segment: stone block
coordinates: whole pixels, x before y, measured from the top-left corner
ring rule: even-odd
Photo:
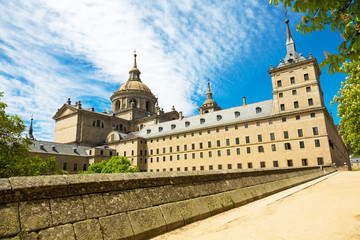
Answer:
[[[174,191],[173,186],[168,185],[166,186],[162,186],[150,188],[146,189],[148,190],[149,198],[150,198],[153,205],[154,206],[155,206],[168,203],[175,201],[178,201],[178,199],[182,199],[181,198],[178,193],[179,192]]]
[[[17,236],[14,236],[16,237],[4,238],[0,240],[21,240],[23,240],[19,238],[21,237]],[[36,240],[36,239],[35,238],[35,240]]]
[[[149,207],[152,203],[148,193],[146,189],[134,189],[136,190],[117,191],[113,192],[105,193],[103,195],[105,206],[106,211],[110,214],[114,214],[122,212],[136,210],[136,209]]]
[[[91,194],[87,195],[83,195],[82,197],[85,211],[86,217],[87,218],[96,218],[104,216],[106,216],[105,202],[104,201],[102,194]]]
[[[199,197],[191,200],[194,201],[196,207],[199,213],[199,218],[202,219],[206,218],[210,216],[211,216],[209,207],[208,206],[206,202],[207,201],[204,201],[203,197]]]
[[[167,231],[169,231],[180,227],[184,225],[184,220],[180,211],[178,207],[177,203],[168,203],[170,204],[166,204],[159,206],[165,220],[166,224]]]
[[[105,240],[118,240],[133,239],[134,235],[129,218],[127,214],[128,213],[122,213],[118,214],[104,217],[101,217],[99,220],[100,224],[104,237]]]
[[[77,240],[96,240],[103,239],[102,234],[100,228],[99,220],[97,219],[87,219],[87,220],[79,222],[77,222],[73,224],[75,235]]]
[[[51,223],[51,219],[49,201],[48,199],[44,200],[36,200],[32,201],[20,202],[19,208],[20,216],[20,220],[22,231],[27,231],[25,232],[38,230],[50,227]]]
[[[183,184],[181,185],[174,185],[174,190],[177,191],[180,195],[181,197],[182,195],[185,200],[187,199],[190,199],[195,197],[195,193],[194,186],[193,184]]]
[[[253,196],[256,197],[256,199],[258,199],[262,198],[266,196],[266,191],[263,185],[264,184],[259,184],[261,185],[258,185],[251,187],[252,191],[254,191],[256,195],[257,196]]]
[[[156,236],[166,231],[166,223],[159,207],[150,207],[152,208],[143,209],[130,212],[128,214],[135,237],[135,239],[147,239],[151,237]]]
[[[247,200],[244,194],[242,189],[235,189],[235,190],[227,192],[227,193],[230,197],[231,198],[234,205],[234,207],[238,207],[243,205],[247,203],[248,203],[248,198]]]
[[[20,225],[18,207],[18,203],[8,203],[10,204],[6,204],[0,205],[0,237],[6,237],[14,235],[20,232]]]
[[[110,191],[112,190],[112,186],[109,179],[108,179],[107,175],[103,174],[74,174],[72,175],[64,175],[66,181],[68,185],[68,189],[69,195],[74,195],[87,194],[99,192],[103,192]]]
[[[70,224],[65,224],[67,225],[62,225],[50,228],[43,230],[38,233],[38,240],[65,240],[63,239],[70,240],[75,240],[73,226]]]
[[[31,232],[29,233],[25,233],[22,235],[21,236],[21,240],[38,240],[38,234],[35,232]]]
[[[124,193],[120,191],[117,191],[113,192],[104,193],[103,196],[103,197],[105,204],[105,208],[108,214],[110,214],[110,215],[126,211],[127,207],[123,194]],[[136,198],[135,201],[137,200]]]
[[[200,218],[199,216],[200,214],[197,209],[194,201],[190,200],[184,200],[186,201],[181,201],[177,203],[177,204],[182,215],[184,220],[185,224],[188,224],[195,221],[199,220]]]
[[[52,218],[53,225],[58,225],[67,223],[71,223],[82,220],[86,219],[83,203],[83,202],[80,196],[73,196],[75,197],[70,197],[60,198],[50,199],[50,204],[51,208]]]
[[[0,200],[0,204],[9,202],[11,201],[13,196],[12,191],[11,185],[9,179],[5,178],[0,178],[0,193],[1,197]]]

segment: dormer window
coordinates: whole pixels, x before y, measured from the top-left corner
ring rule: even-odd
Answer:
[[[163,127],[159,127],[158,130],[160,133],[163,129]]]
[[[256,112],[257,114],[262,112],[262,109],[260,107],[256,107]]]
[[[235,118],[236,118],[240,116],[240,112],[237,111],[233,114],[235,114]]]
[[[173,123],[171,126],[171,129],[175,129],[176,127],[175,123],[174,125]]]
[[[151,132],[151,130],[149,129],[147,129],[147,134],[150,134]]]
[[[204,124],[205,123],[205,119],[203,118],[200,119],[200,124]]]
[[[219,121],[223,118],[222,117],[221,115],[217,115],[217,121]]]
[[[190,124],[190,122],[188,121],[185,122],[185,127],[188,127]]]

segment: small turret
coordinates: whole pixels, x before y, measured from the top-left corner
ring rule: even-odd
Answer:
[[[31,121],[27,136],[26,137],[32,140],[36,140],[35,139],[33,135],[33,125],[32,121],[33,123],[33,118],[31,118]]]
[[[221,107],[217,105],[216,101],[212,98],[212,93],[210,88],[210,84],[208,81],[208,89],[206,95],[207,95],[207,99],[204,102],[202,106],[200,106],[198,110],[199,110],[200,114],[202,114],[216,111],[221,110]]]

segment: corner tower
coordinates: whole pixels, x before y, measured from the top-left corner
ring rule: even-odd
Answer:
[[[324,107],[323,93],[320,86],[319,78],[321,73],[317,62],[315,58],[312,58],[312,54],[307,59],[300,54],[296,52],[295,44],[289,26],[289,20],[285,19],[287,36],[286,39],[286,48],[287,52],[285,58],[281,60],[279,65],[275,68],[271,67],[270,71],[268,71],[271,76],[273,89],[273,106],[272,113],[277,114],[305,109],[320,107]]]
[[[133,120],[145,117],[151,115],[155,114],[155,104],[157,100],[147,85],[142,82],[140,77],[141,73],[137,66],[137,55],[135,51],[134,58],[134,63],[133,67],[129,72],[129,78],[126,83],[122,84],[118,89],[111,97],[112,107],[112,112],[118,117],[123,118],[129,120]]]
[[[198,110],[199,110],[200,114],[203,114],[216,111],[221,110],[221,107],[217,105],[216,101],[212,98],[212,93],[210,88],[210,84],[208,81],[208,90],[206,94],[207,95],[207,99],[204,102],[202,106],[200,106]]]

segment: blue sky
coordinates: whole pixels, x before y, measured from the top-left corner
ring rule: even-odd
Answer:
[[[139,69],[142,73],[142,80],[159,99],[159,104],[165,111],[169,111],[173,105],[187,116],[197,114],[197,107],[205,101],[208,80],[210,81],[214,99],[223,108],[235,107],[242,104],[242,97],[246,96],[248,103],[272,99],[271,77],[267,72],[271,64],[276,67],[285,56],[286,27],[283,8],[279,6],[269,6],[267,1],[260,0],[238,1],[186,1],[179,2],[161,1],[103,1],[97,0],[71,1],[44,0],[18,1],[0,1],[0,90],[6,95],[2,100],[8,104],[7,112],[12,115],[17,114],[29,125],[30,117],[34,116],[34,134],[37,139],[53,140],[54,124],[52,117],[70,96],[73,102],[81,100],[85,108],[95,107],[96,111],[111,110],[110,96],[120,85],[126,81],[133,62],[133,50],[137,49]],[[335,54],[341,41],[340,35],[329,30],[303,35],[295,30],[297,24],[301,19],[301,15],[288,12],[288,16],[297,51],[308,58],[310,52],[320,63],[324,58],[324,50]],[[331,101],[338,90],[345,76],[340,74],[328,75],[326,69],[322,69],[321,83],[326,105],[333,114],[335,123],[339,122],[335,106],[330,106]]]

